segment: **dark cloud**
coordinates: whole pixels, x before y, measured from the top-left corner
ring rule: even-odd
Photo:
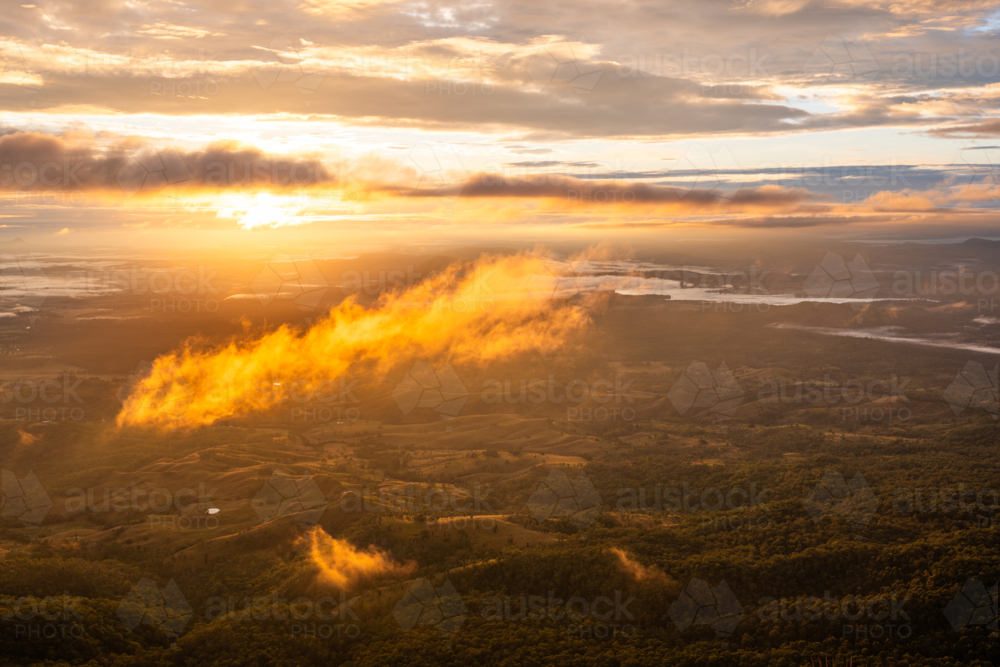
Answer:
[[[928,130],[927,134],[938,137],[967,139],[970,138],[991,138],[1000,137],[1000,120],[992,120],[968,124],[954,125]]]
[[[505,166],[538,168],[555,167],[592,168],[597,168],[603,166],[595,162],[571,162],[551,160],[538,160],[536,161],[521,161],[505,163]]]
[[[169,185],[217,188],[263,187],[302,187],[334,182],[334,175],[318,160],[272,156],[257,149],[228,144],[214,144],[197,151],[161,150],[127,141],[108,147],[100,147],[90,136],[60,136],[31,132],[0,133],[0,187],[10,190],[121,190],[127,193],[158,190]]]
[[[466,198],[537,198],[562,200],[568,203],[600,204],[671,204],[679,207],[696,209],[721,206],[785,208],[824,198],[803,189],[785,189],[774,186],[759,188],[740,188],[733,193],[695,188],[682,188],[633,182],[587,180],[551,174],[536,174],[514,179],[495,174],[481,173],[449,188],[428,189],[416,188],[409,196],[422,197],[455,196]]]

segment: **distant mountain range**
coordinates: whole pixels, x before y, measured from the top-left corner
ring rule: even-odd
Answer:
[[[971,238],[963,242],[962,245],[986,248],[1000,248],[1000,240],[996,241],[974,237],[976,238]]]

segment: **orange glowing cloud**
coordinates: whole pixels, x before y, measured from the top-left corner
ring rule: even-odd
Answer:
[[[665,574],[660,568],[654,566],[650,567],[645,566],[632,558],[624,550],[617,548],[612,548],[610,552],[617,557],[619,565],[632,579],[639,583],[654,583],[662,585],[674,585],[677,583]]]
[[[387,554],[372,547],[365,551],[357,549],[347,541],[333,538],[319,527],[314,527],[307,535],[307,540],[311,562],[318,568],[320,580],[342,590],[350,590],[357,584],[366,580],[378,577],[401,577],[412,573],[416,568],[416,563],[399,564]]]
[[[353,299],[344,301],[310,329],[301,332],[286,326],[257,338],[236,339],[217,347],[202,349],[190,344],[178,351],[157,358],[147,376],[135,382],[117,419],[119,425],[137,425],[173,428],[207,426],[221,419],[264,411],[286,400],[285,385],[309,393],[361,363],[372,365],[379,376],[403,361],[444,358],[453,363],[483,363],[528,352],[557,350],[590,321],[585,308],[553,299],[559,280],[540,258],[527,255],[484,258],[473,264],[455,264],[407,290],[384,294],[373,308],[364,308]]]

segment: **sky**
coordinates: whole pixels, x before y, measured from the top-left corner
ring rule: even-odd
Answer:
[[[374,249],[404,242],[580,239],[648,239],[765,234],[884,239],[996,236],[1000,198],[1000,3],[944,0],[811,2],[800,0],[673,2],[416,2],[305,0],[301,2],[92,0],[39,2],[6,5],[0,23],[0,241],[150,244],[311,242]]]

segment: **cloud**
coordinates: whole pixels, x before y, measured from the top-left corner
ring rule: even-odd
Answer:
[[[317,525],[311,529],[306,538],[311,562],[318,569],[320,580],[342,590],[350,590],[360,583],[374,578],[406,576],[416,570],[416,563],[399,564],[389,555],[373,546],[366,550],[358,549],[345,540],[333,538]]]
[[[527,172],[515,178],[488,172],[431,179],[406,161],[363,156],[351,162],[325,160],[323,155],[301,156],[273,156],[253,146],[221,141],[198,149],[185,150],[153,144],[141,139],[96,137],[79,131],[61,135],[16,131],[0,135],[0,188],[14,191],[37,190],[76,190],[123,194],[223,192],[234,190],[258,190],[341,189],[348,198],[367,196],[423,198],[455,197],[465,199],[545,199],[572,207],[611,204],[630,206],[669,205],[678,211],[726,207],[734,210],[757,209],[788,209],[806,202],[827,200],[827,195],[814,193],[805,188],[768,184],[740,188],[740,182],[725,184],[726,173],[718,173],[720,188],[716,190],[693,187],[684,180],[701,172],[676,170],[677,185],[656,184],[625,178],[582,178],[549,172]],[[222,217],[244,218],[244,227],[254,227],[254,213],[270,215],[280,209],[293,216],[308,207],[309,201],[286,202],[263,200],[258,200],[231,205],[219,199]],[[523,169],[543,167],[591,168],[600,165],[589,162],[529,161],[506,165]],[[672,172],[624,174],[647,179]]]
[[[954,125],[932,129],[927,131],[928,135],[945,138],[957,138],[961,139],[976,138],[993,138],[1000,137],[1000,119],[973,123]]]
[[[994,2],[896,2],[752,0],[738,4],[713,0],[675,12],[652,0],[640,0],[631,11],[610,13],[597,0],[583,0],[570,8],[515,0],[498,13],[489,5],[438,0],[420,5],[382,1],[339,3],[324,0],[264,9],[246,18],[235,17],[221,0],[209,0],[196,15],[181,5],[163,5],[152,24],[147,13],[125,0],[102,0],[83,9],[57,0],[39,0],[36,9],[13,8],[5,17],[5,38],[0,44],[6,72],[0,80],[0,108],[9,111],[47,112],[86,109],[125,113],[202,114],[303,114],[341,118],[360,125],[460,129],[516,129],[530,136],[589,137],[772,133],[886,125],[918,125],[931,122],[912,107],[934,108],[939,121],[984,114],[979,94],[967,91],[941,104],[930,91],[972,88],[995,80]],[[820,114],[799,100],[825,88],[845,101],[835,109]],[[853,64],[873,75],[844,82],[839,69]],[[826,57],[830,71],[816,71],[816,53]],[[664,21],[680,39],[663,42]]]
[[[363,363],[374,363],[379,374],[415,358],[443,358],[450,362],[483,363],[529,351],[551,352],[566,345],[571,334],[585,327],[590,319],[583,309],[540,298],[528,282],[543,270],[541,259],[527,255],[480,259],[476,264],[455,264],[403,292],[385,293],[371,310],[362,307],[353,299],[345,300],[304,333],[285,326],[260,336],[250,336],[207,349],[193,344],[155,359],[151,373],[135,385],[118,416],[119,425],[162,427],[196,427],[271,409],[288,399],[282,386],[309,391]]]
[[[188,151],[166,147],[159,148],[137,139],[122,139],[107,147],[89,134],[69,133],[60,136],[35,132],[14,131],[0,135],[0,188],[11,190],[98,190],[133,193],[158,190],[168,185],[210,189],[308,187],[336,182],[334,174],[318,159],[269,155],[258,149],[229,142],[211,144],[202,149]]]
[[[472,176],[467,180],[444,189],[415,188],[409,196],[418,197],[457,196],[463,198],[527,198],[560,200],[568,205],[596,205],[611,204],[624,205],[669,204],[677,208],[694,210],[725,207],[736,209],[767,208],[789,208],[805,202],[826,199],[801,188],[787,188],[771,185],[748,189],[741,188],[732,193],[694,188],[683,188],[638,182],[591,180],[544,173],[532,174],[516,178],[507,178],[498,174],[480,173]]]
[[[983,214],[958,211],[996,205],[995,188],[967,188],[959,195],[939,183],[962,175],[941,160],[949,148],[922,150],[923,145],[996,138],[999,133],[995,2],[947,0],[890,1],[708,0],[678,11],[655,0],[637,0],[628,11],[612,12],[595,0],[566,4],[511,0],[501,12],[485,3],[314,0],[235,14],[224,0],[205,0],[194,13],[182,4],[163,4],[152,19],[141,2],[96,0],[85,6],[58,0],[38,0],[33,8],[13,6],[4,14],[0,53],[0,110],[21,127],[0,130],[0,200],[33,216],[29,226],[53,235],[66,226],[65,208],[74,207],[74,239],[93,227],[273,228],[337,222],[357,228],[404,218],[424,224],[509,224],[639,228],[692,224],[782,228],[851,224],[926,224],[947,214],[979,225]],[[765,169],[716,171],[714,189],[692,173],[649,164],[684,165],[680,155],[650,157],[655,141],[671,152],[688,137],[709,143],[725,138],[745,160],[860,162],[767,174]],[[426,140],[438,146],[450,144],[476,165],[434,186],[406,164],[413,144]],[[841,149],[920,155],[926,164],[902,166],[900,184],[833,173],[837,170],[881,168]],[[128,126],[151,137],[142,139],[65,130],[81,117],[99,127]],[[168,207],[140,198],[113,210],[108,196],[178,195]],[[86,200],[59,198],[52,207],[19,193],[86,192]],[[601,170],[609,155],[638,155],[636,167]],[[314,135],[325,149],[344,138],[343,145],[324,155],[300,148]],[[900,148],[902,131],[919,135],[920,152]],[[783,139],[765,146],[754,137],[795,134],[805,148]],[[291,200],[293,191],[308,191],[309,201]],[[246,143],[208,141],[236,136]],[[553,178],[532,172],[562,171]]]

